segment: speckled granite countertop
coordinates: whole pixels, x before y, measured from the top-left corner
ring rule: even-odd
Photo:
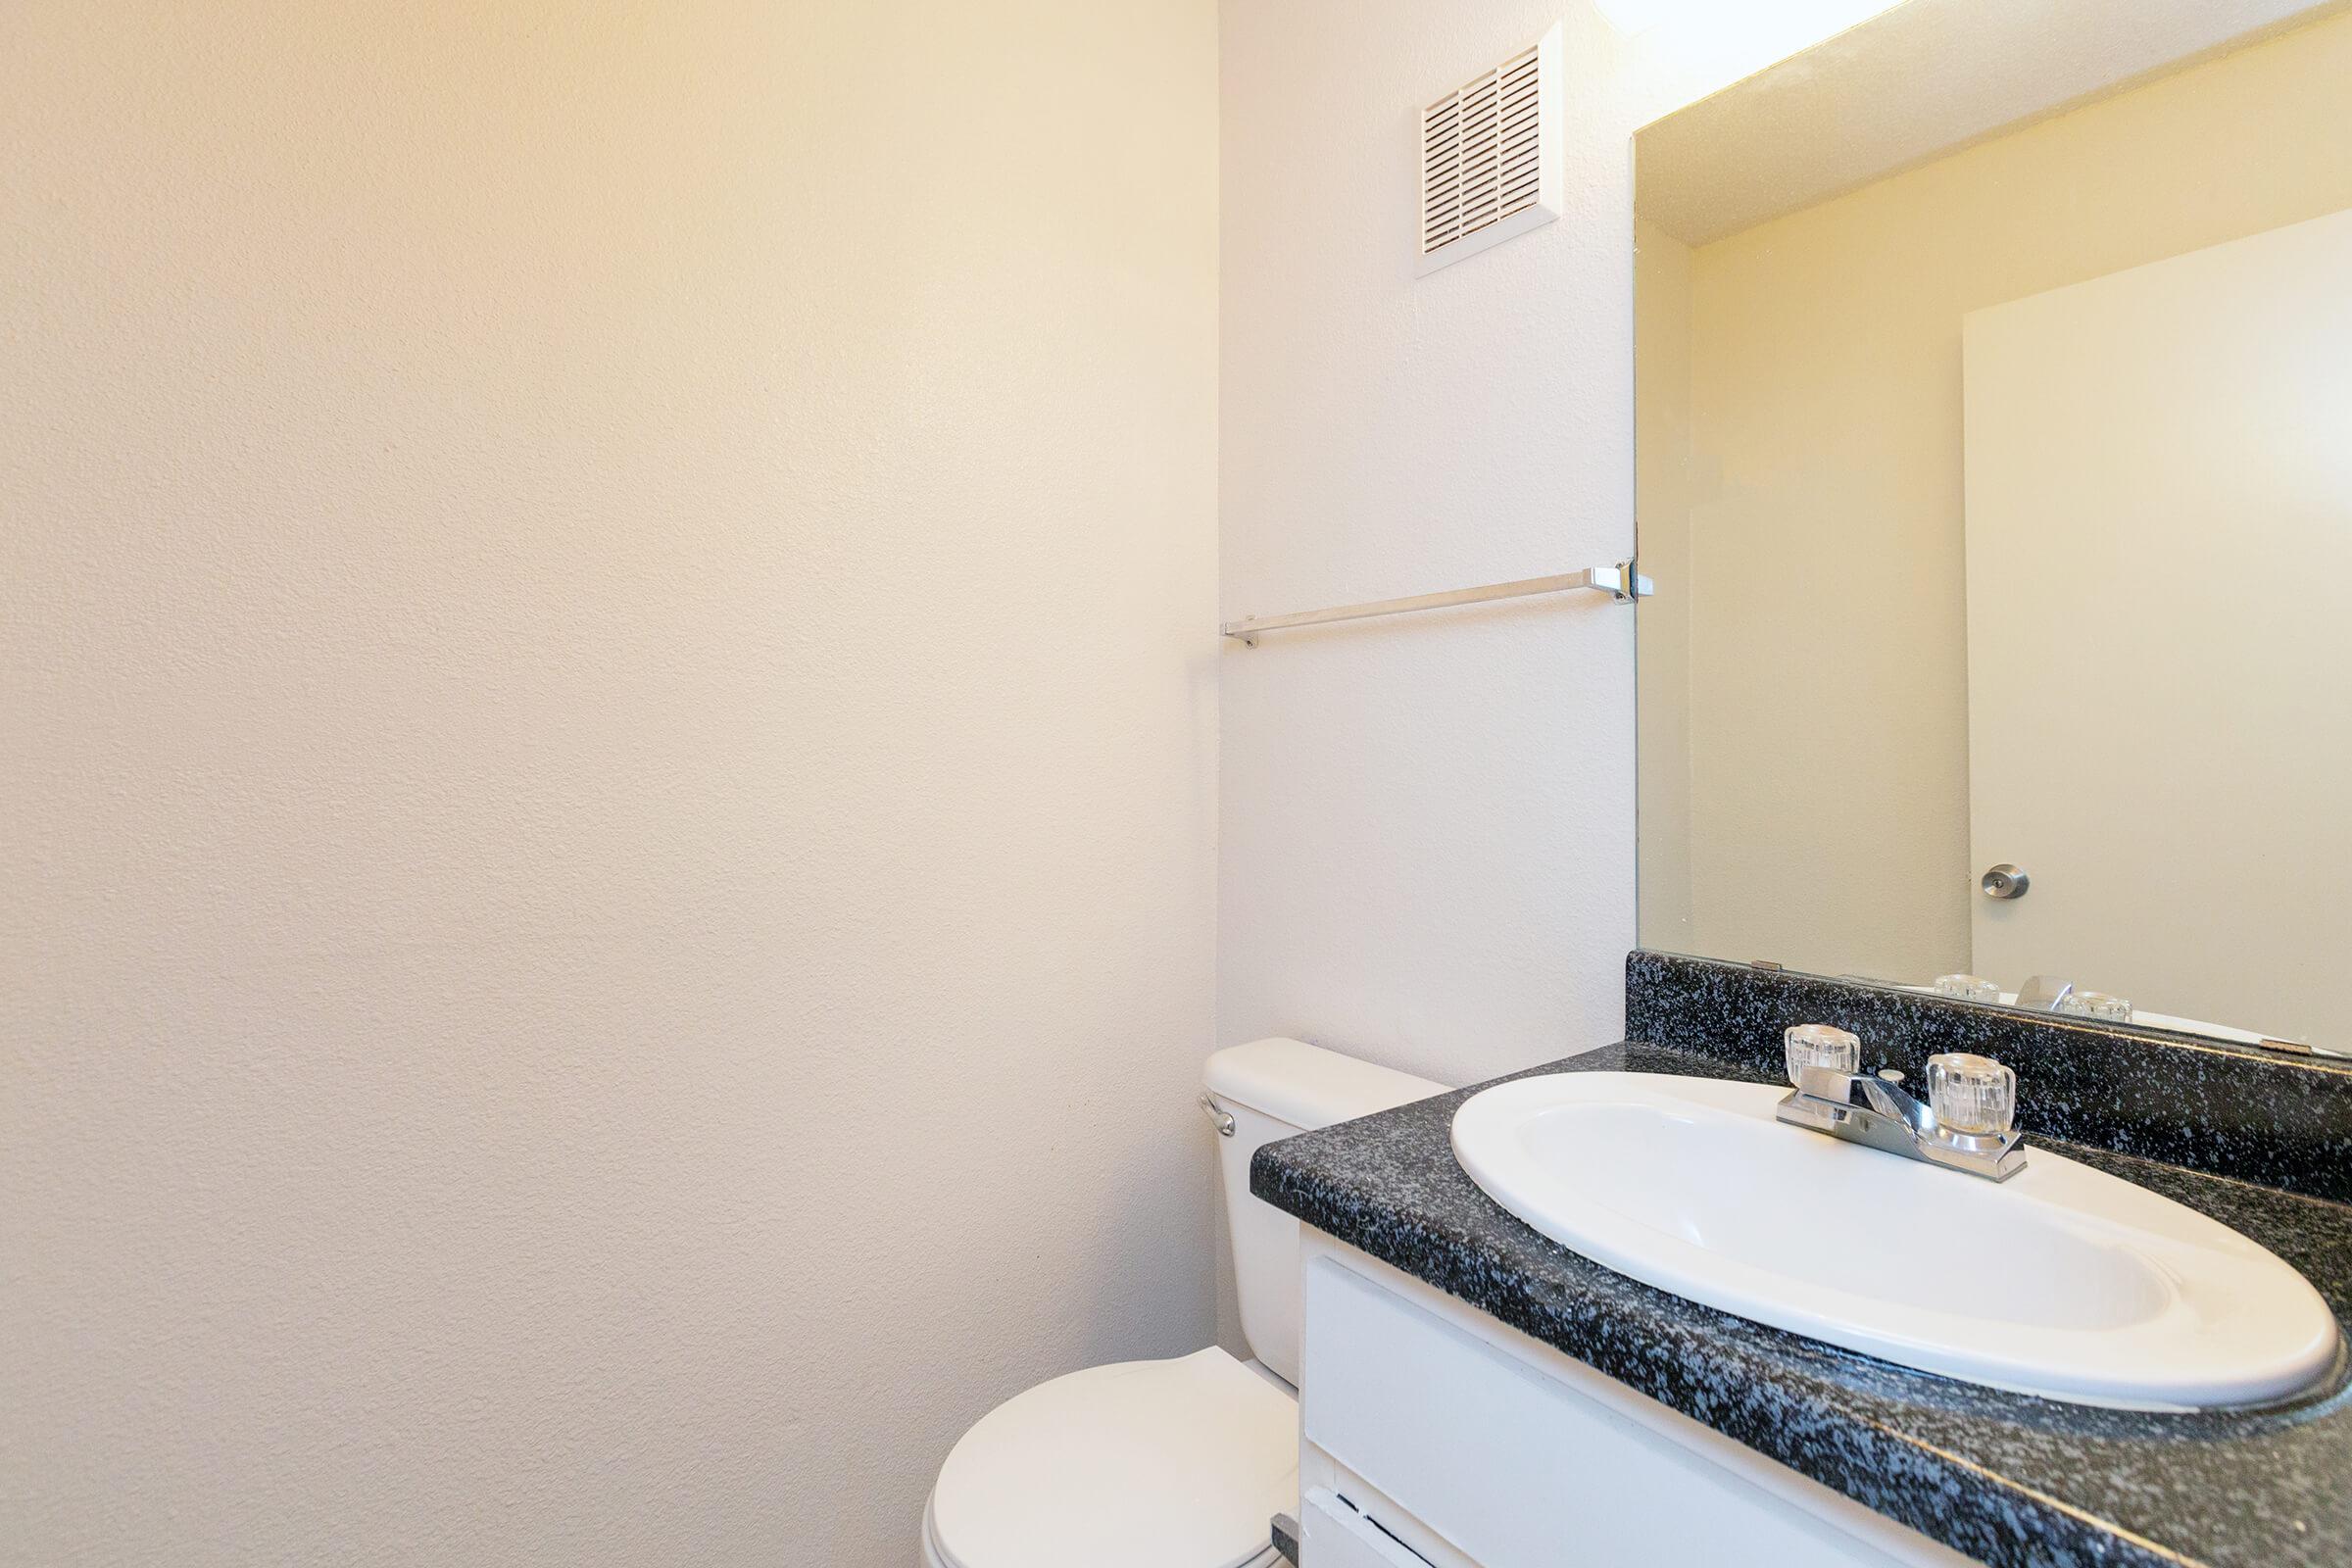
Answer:
[[[2240,1568],[2343,1568],[2352,1562],[2352,1397],[2341,1370],[2323,1394],[2275,1410],[2164,1415],[2100,1409],[2001,1393],[1901,1368],[1698,1305],[1634,1281],[1553,1244],[1493,1203],[1460,1169],[1450,1153],[1449,1121],[1469,1089],[1261,1148],[1252,1165],[1252,1191],[1263,1200],[1889,1517],[1999,1568],[2203,1564]],[[2352,1323],[2352,1206],[2041,1136],[2033,1140],[2202,1210],[2263,1244],[2306,1273],[2343,1321]],[[1721,1056],[1638,1044],[1607,1048],[1535,1071],[1633,1070],[1771,1081],[1761,1072]]]

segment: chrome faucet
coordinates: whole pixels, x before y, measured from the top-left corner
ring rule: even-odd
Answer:
[[[1889,1068],[1867,1074],[1859,1071],[1859,1037],[1825,1024],[1790,1027],[1784,1036],[1788,1073],[1794,1088],[1775,1109],[1780,1121],[1914,1159],[1996,1181],[2007,1180],[2027,1163],[2019,1133],[2013,1130],[2015,1073],[1988,1056],[1946,1053],[1929,1058],[1929,1099],[1924,1102],[1903,1090],[1904,1074]]]

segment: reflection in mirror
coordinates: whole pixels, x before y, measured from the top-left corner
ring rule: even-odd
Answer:
[[[2148,0],[2129,40],[2099,35],[2093,11],[2010,0],[1917,0],[1645,129],[1636,138],[1640,560],[1659,591],[1640,609],[1641,934],[1644,947],[1808,969],[2256,1043],[2352,1054],[2338,978],[2352,953],[2352,12],[2278,1]]]

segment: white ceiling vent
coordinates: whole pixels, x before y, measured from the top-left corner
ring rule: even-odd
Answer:
[[[1425,274],[1560,217],[1562,209],[1560,26],[1556,24],[1539,41],[1426,106],[1420,113],[1421,220],[1418,272]]]

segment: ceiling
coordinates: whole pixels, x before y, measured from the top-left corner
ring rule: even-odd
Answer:
[[[1642,128],[1636,137],[1638,213],[1689,245],[1703,245],[1984,139],[2348,7],[2350,0],[1910,0],[1904,4]]]

